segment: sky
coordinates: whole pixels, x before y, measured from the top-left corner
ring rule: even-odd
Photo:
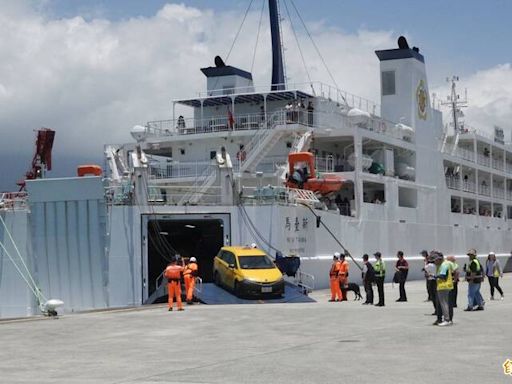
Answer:
[[[189,97],[205,88],[205,80],[198,68],[213,65],[213,57],[219,53],[231,65],[250,71],[263,0],[254,0],[230,57],[226,58],[250,0],[192,0],[181,2],[154,0],[0,0],[0,152],[0,191],[16,189],[15,183],[29,167],[34,148],[35,129],[49,126],[57,131],[54,147],[54,169],[49,175],[56,177],[73,175],[78,164],[102,162],[103,144],[132,141],[128,133],[134,125],[171,117],[171,99]],[[293,0],[339,87],[344,90],[379,102],[379,72],[374,50],[395,48],[398,36],[405,35],[411,46],[418,46],[426,59],[430,91],[444,97],[448,92],[447,76],[460,75],[460,89],[467,88],[470,105],[466,111],[467,123],[491,131],[494,125],[503,126],[507,140],[511,139],[512,121],[512,58],[509,43],[512,39],[509,17],[512,13],[512,1],[447,1]],[[286,0],[291,17],[280,0],[288,82],[304,82],[307,77],[290,24],[291,19],[305,57],[306,66],[313,80],[333,83],[293,10],[292,0]],[[269,85],[271,66],[268,20],[265,13],[255,55],[253,73],[256,84]]]

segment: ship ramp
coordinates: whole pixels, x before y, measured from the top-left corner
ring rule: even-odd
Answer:
[[[230,304],[251,304],[274,303],[302,303],[315,302],[315,300],[305,294],[302,288],[289,282],[285,282],[285,292],[282,297],[274,298],[273,297],[256,299],[247,299],[238,297],[232,293],[212,283],[203,283],[200,291],[196,290],[195,295],[200,302],[211,305]]]

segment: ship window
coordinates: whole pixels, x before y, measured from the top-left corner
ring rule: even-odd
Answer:
[[[385,188],[384,184],[368,182],[363,182],[363,202],[367,203],[378,204],[385,204]]]
[[[398,202],[400,207],[416,208],[417,206],[417,190],[409,188],[398,187]]]
[[[381,73],[381,77],[382,85],[381,83],[382,94],[383,96],[388,95],[393,95],[396,93],[395,84],[395,71],[384,71]]]

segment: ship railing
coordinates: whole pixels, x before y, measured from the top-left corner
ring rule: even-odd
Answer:
[[[467,148],[458,147],[456,151],[456,155],[461,158],[468,161],[474,162],[474,152],[471,150],[465,149]]]
[[[482,195],[487,196],[491,196],[490,189],[490,187],[486,185],[479,185],[478,190],[479,194]]]
[[[180,178],[197,177],[203,173],[213,163],[210,161],[196,161],[194,162],[182,162],[154,163],[149,166],[150,179],[173,179]]]
[[[494,136],[490,133],[481,129],[476,128],[465,123],[464,124],[463,128],[460,133],[463,134],[474,134],[482,137],[487,139],[491,141],[494,141]]]
[[[151,185],[148,189],[148,205],[219,205],[222,200],[221,187],[213,185],[209,186],[202,191],[201,188],[196,185],[178,185]]]
[[[487,166],[485,167],[490,167],[491,163],[490,157],[482,154],[477,154],[477,163],[480,165]]]
[[[444,153],[452,155],[452,152],[454,156],[458,157],[471,162],[474,162],[474,153],[473,151],[466,148],[461,147],[457,147],[453,153],[454,145],[455,144],[446,144],[444,148]]]
[[[23,211],[28,210],[28,196],[27,192],[5,192],[0,194],[0,210]]]
[[[317,172],[334,172],[335,166],[335,160],[334,156],[330,155],[329,155],[325,157],[321,157],[315,156],[315,167]]]
[[[493,197],[503,199],[505,198],[505,190],[503,188],[499,188],[495,187],[493,189]]]
[[[121,184],[117,184],[109,185],[105,188],[105,200],[108,205],[133,205],[134,201],[134,188],[133,183],[129,180],[124,180]]]
[[[447,187],[450,189],[460,190],[460,180],[458,177],[452,176],[446,176],[445,178]]]
[[[279,126],[295,124],[314,129],[338,129],[344,127],[356,127],[408,142],[414,142],[414,133],[401,131],[397,124],[374,115],[370,115],[365,121],[355,123],[341,111],[325,112],[311,112],[304,108],[279,109],[268,114],[265,121],[265,115],[260,113],[253,114],[235,115],[232,119],[226,115],[197,119],[191,118],[183,119],[181,123],[177,120],[170,120],[150,121],[145,125],[149,135],[161,137],[176,135],[188,135],[217,132],[229,132],[255,130],[253,138],[261,138],[265,132]],[[244,151],[248,151],[247,145]]]
[[[476,191],[476,185],[474,182],[466,180],[464,180],[462,184],[462,190],[466,192],[475,193]]]
[[[216,116],[206,117],[202,119],[189,118],[151,121],[146,123],[146,127],[150,135],[164,136],[177,135],[188,135],[206,133],[239,131],[264,128],[265,124],[265,115],[260,113],[228,116],[227,111],[226,114],[221,116]]]
[[[492,168],[503,171],[504,170],[503,159],[499,159],[493,158],[492,161]]]
[[[334,86],[320,82],[305,82],[303,83],[290,83],[284,84],[286,91],[280,90],[270,91],[268,85],[262,86],[248,86],[220,89],[198,92],[197,95],[198,98],[204,98],[224,96],[232,96],[250,94],[267,94],[289,92],[300,92],[317,97],[321,97],[330,100],[366,111],[375,115],[380,115],[380,105],[366,98],[341,90]]]

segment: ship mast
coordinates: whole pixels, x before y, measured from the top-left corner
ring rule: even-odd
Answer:
[[[452,76],[452,78],[447,78],[447,82],[451,82],[451,93],[448,97],[446,102],[440,103],[443,105],[448,105],[451,110],[452,120],[451,124],[453,127],[455,135],[464,132],[464,126],[461,120],[464,116],[462,109],[468,106],[467,101],[467,91],[465,91],[464,99],[460,99],[460,95],[456,92],[456,84],[459,80],[459,76]]]
[[[283,54],[281,37],[280,26],[280,18],[277,0],[269,0],[269,9],[271,33],[272,49],[272,75],[271,90],[283,90],[286,88],[285,83],[285,77],[283,59]]]

